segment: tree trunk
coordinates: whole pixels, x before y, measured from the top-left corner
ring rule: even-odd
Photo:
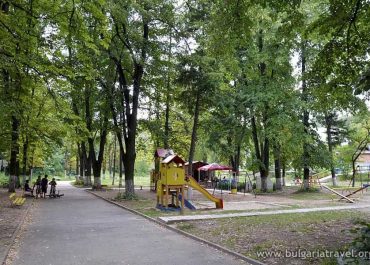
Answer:
[[[123,155],[121,151],[120,150],[119,169],[119,188],[122,188],[123,184],[122,186],[123,182],[122,183],[123,175]]]
[[[113,159],[113,169],[112,182],[112,186],[114,186],[115,180],[116,163],[116,152],[117,152],[116,148],[117,136],[115,136],[114,141]],[[121,162],[121,159],[120,160]]]
[[[267,179],[269,175],[269,141],[267,137],[265,137],[263,152],[262,157],[262,164],[263,162],[262,168],[263,166],[261,177],[261,191],[264,192],[268,192]]]
[[[112,154],[111,145],[109,149],[108,163],[109,179],[113,178],[112,177]]]
[[[125,192],[127,197],[129,198],[135,194],[134,187],[134,163],[130,162],[133,161],[135,161],[136,157],[136,153],[134,151],[133,153],[131,148],[131,151],[132,152],[126,152],[126,159],[123,161],[125,174]]]
[[[8,191],[11,192],[15,192],[15,190],[17,186],[19,174],[19,162],[18,158],[19,152],[19,146],[18,142],[19,138],[19,132],[20,122],[16,116],[12,115],[12,123],[11,144],[11,153],[9,167],[9,184]]]
[[[76,181],[79,181],[80,179],[79,173],[80,163],[80,149],[78,144],[78,147],[76,157],[76,166],[75,171],[76,171],[75,175]]]
[[[286,180],[285,182],[286,172],[286,163],[284,158],[282,161],[283,162],[282,165],[282,185],[285,186],[286,186]]]
[[[121,127],[118,123],[116,109],[114,103],[114,93],[115,89],[114,84],[111,84],[111,89],[107,89],[110,107],[119,144],[125,171],[125,191],[127,199],[134,196],[134,174],[136,155],[136,143],[137,121],[137,117],[139,105],[139,98],[141,90],[141,83],[144,73],[144,68],[147,57],[149,33],[149,25],[146,18],[142,16],[142,43],[139,54],[140,58],[136,58],[136,55],[132,55],[132,74],[132,84],[128,84],[126,76],[126,69],[122,65],[121,58],[110,57],[115,64],[118,77],[119,87],[119,95],[121,98],[121,107],[120,111],[125,115],[122,115],[123,121]],[[126,46],[130,50],[130,42],[129,41]],[[123,145],[122,138],[124,139],[125,149]],[[132,91],[130,91],[130,87],[132,87]]]
[[[195,149],[197,138],[197,133],[198,125],[200,110],[200,95],[201,93],[199,89],[197,90],[196,99],[194,113],[193,126],[191,140],[190,148],[189,153],[189,163],[188,170],[187,174],[192,176],[193,175],[193,171],[192,166]]]
[[[240,157],[241,147],[239,143],[236,147],[233,155],[230,155],[230,163],[233,169],[233,171],[235,176],[239,176]],[[229,145],[233,145],[231,137],[228,137],[228,141]]]
[[[252,116],[251,120],[252,132],[252,136],[254,145],[255,155],[257,160],[259,164],[259,169],[261,181],[261,191],[263,192],[267,191],[267,176],[263,166],[263,164],[260,150],[260,146],[258,136],[256,120],[255,116]]]
[[[166,100],[165,119],[164,138],[164,148],[167,149],[169,148],[169,138],[170,130],[169,125],[170,105],[170,85],[171,83],[170,72],[168,68],[167,73],[167,81]],[[168,55],[169,63],[171,63],[172,53],[172,34],[170,33],[169,51]]]
[[[306,46],[305,42],[302,42],[301,53],[301,63],[302,85],[302,98],[303,102],[307,105],[308,101],[308,95],[306,79],[305,75],[306,73]],[[303,145],[303,166],[304,170],[303,185],[304,190],[308,190],[309,188],[309,144],[306,139]],[[307,137],[309,136],[309,113],[306,105],[303,112],[303,119],[304,131]]]
[[[164,148],[167,149],[169,148],[169,124],[170,106],[170,97],[169,92],[168,90],[166,97],[166,101],[165,118],[164,135]]]
[[[282,186],[281,169],[281,155],[280,149],[278,146],[274,145],[274,156],[275,174],[276,184],[275,186],[276,190],[282,190]]]
[[[105,159],[103,160],[102,171],[102,178],[105,179],[106,178],[107,164],[107,160]]]
[[[81,175],[83,176],[84,186],[90,186],[91,184],[91,157],[87,155],[87,150],[85,141],[81,143],[82,159],[80,160],[84,163],[81,163],[81,171],[82,169]]]
[[[92,184],[92,165],[91,156],[89,155],[86,160],[85,171],[85,179],[84,186],[91,186]]]
[[[29,144],[28,135],[26,135],[26,138],[23,144],[23,168],[22,172],[23,178],[22,185],[24,185],[25,180],[27,173],[28,156],[28,148]]]
[[[91,135],[88,139],[88,147],[89,147],[87,160],[86,167],[86,181],[85,185],[90,186],[91,186],[92,182],[91,180],[93,163],[95,159],[95,155],[93,139],[92,140]],[[90,83],[87,82],[85,85],[85,89],[84,93],[85,97],[85,114],[86,126],[90,134],[92,134],[92,118],[90,100],[91,96],[91,92]]]
[[[90,152],[92,159],[92,163],[94,178],[94,189],[101,189],[101,172],[104,159],[104,153],[107,136],[108,132],[107,133],[108,120],[107,115],[105,115],[100,134],[99,152],[97,160],[96,158],[93,139],[89,139],[89,146]]]
[[[333,159],[334,161],[333,152],[332,133],[333,117],[335,116],[332,114],[326,114],[325,117],[326,128],[327,138],[328,149],[330,154],[330,169],[332,178],[333,186],[337,186],[337,181],[335,173],[334,164]]]

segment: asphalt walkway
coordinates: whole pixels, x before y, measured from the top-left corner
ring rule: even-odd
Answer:
[[[21,237],[21,243],[16,253],[13,264],[18,265],[63,264],[105,264],[141,264],[184,264],[195,265],[210,264],[215,265],[220,264],[246,264],[245,262],[222,252],[166,229],[145,219],[99,199],[83,190],[72,187],[68,183],[57,187],[66,195],[59,199],[40,199],[36,201],[36,205],[32,211],[32,221],[27,226]]]

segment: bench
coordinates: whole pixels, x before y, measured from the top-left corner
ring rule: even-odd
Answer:
[[[12,206],[20,206],[24,204],[26,200],[26,199],[22,197],[19,197],[15,194],[17,193],[11,193],[13,194],[9,195],[9,198],[12,204]]]
[[[33,193],[33,189],[29,190],[25,191],[27,190],[23,190],[23,196],[26,197],[34,197]]]

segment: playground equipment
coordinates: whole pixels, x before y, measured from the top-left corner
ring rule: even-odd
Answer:
[[[187,184],[193,188],[197,190],[204,195],[207,199],[212,201],[215,202],[216,206],[216,208],[221,209],[223,208],[223,200],[214,196],[211,194],[205,189],[199,185],[199,184],[193,177],[189,176],[186,179]]]
[[[354,203],[355,201],[349,197],[359,192],[367,189],[370,185],[368,184],[364,184],[359,188],[353,191],[346,195],[344,195],[333,189],[327,186],[320,182],[319,175],[320,174],[315,174],[317,175],[310,176],[309,183],[315,185],[319,184],[320,188],[323,188],[331,192],[340,197],[338,200],[340,201],[342,200],[346,200],[347,202]],[[361,184],[362,184],[362,178],[361,180]],[[352,181],[351,179],[350,186]]]
[[[351,203],[354,203],[354,201],[346,196],[345,196],[334,190],[330,188],[325,185],[321,184],[321,188],[322,187],[341,197],[339,200],[344,199]]]
[[[365,190],[370,187],[370,184],[363,184],[363,186],[356,190],[352,192],[351,192],[339,200],[344,199],[348,199],[348,197],[349,197],[361,191],[361,192]]]
[[[174,207],[179,208],[179,196],[181,193],[181,211],[183,211],[185,204],[184,192],[185,188],[185,171],[184,167],[185,161],[180,157],[176,155],[168,155],[160,164],[159,172],[159,176],[157,179],[157,205],[163,207],[167,208],[169,205],[168,201],[169,194],[174,194],[176,199],[176,205],[173,200],[172,206],[176,206]]]
[[[179,156],[174,154],[172,150],[158,149],[155,154],[155,168],[151,174],[153,183],[155,183],[157,195],[157,207],[164,209],[169,209],[169,207],[180,208],[182,213],[185,206],[186,207],[193,210],[196,208],[189,201],[185,199],[185,189],[191,187],[197,190],[201,193],[208,199],[216,203],[216,208],[223,208],[223,203],[222,199],[217,198],[212,195],[206,190],[198,184],[198,183],[193,177],[185,175],[185,161]],[[172,203],[169,205],[169,198],[170,194],[172,198]],[[181,200],[181,206],[179,205]]]

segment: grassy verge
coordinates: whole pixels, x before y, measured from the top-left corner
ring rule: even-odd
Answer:
[[[278,258],[274,257],[264,257],[258,256],[264,251],[273,251],[281,253],[288,251],[308,250],[309,251],[322,251],[329,250],[333,251],[342,249],[353,240],[354,236],[348,231],[354,227],[356,221],[361,219],[365,220],[369,218],[370,214],[354,211],[332,211],[330,212],[317,212],[301,214],[288,214],[265,216],[258,216],[243,218],[229,218],[213,220],[185,222],[176,224],[177,228],[219,244],[250,257],[261,260],[269,264],[336,264],[335,261],[329,258],[308,258],[304,260],[291,259],[283,257]]]
[[[7,187],[7,186],[9,182],[9,177],[7,176],[5,176],[4,172],[0,172],[0,187]]]

